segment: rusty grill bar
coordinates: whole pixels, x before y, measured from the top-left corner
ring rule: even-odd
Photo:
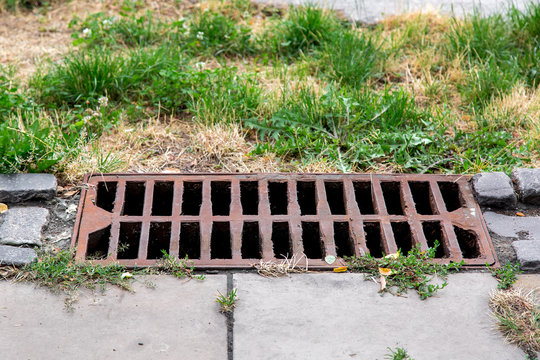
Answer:
[[[247,268],[261,259],[277,261],[293,254],[306,254],[310,268],[325,268],[344,265],[343,257],[370,253],[377,258],[401,249],[404,254],[418,244],[423,251],[439,240],[436,262],[465,261],[465,265],[478,266],[497,263],[496,256],[479,209],[470,189],[468,177],[447,175],[308,174],[106,174],[86,176],[72,242],[78,259],[106,263],[116,262],[128,266],[146,266],[154,264],[162,255],[162,249],[175,256],[188,256],[197,268]],[[339,258],[331,266],[324,261],[326,255],[334,255]]]

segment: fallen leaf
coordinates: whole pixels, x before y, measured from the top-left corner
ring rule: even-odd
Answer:
[[[132,274],[128,272],[124,272],[121,276],[121,279],[127,278],[131,278],[133,276]]]
[[[389,254],[384,257],[386,258],[390,258],[395,259],[399,258],[399,252],[391,254]]]
[[[78,192],[78,190],[69,190],[71,191],[67,191],[62,194],[62,197],[66,198],[67,197],[71,197],[77,194]]]
[[[325,258],[325,262],[330,265],[334,263],[336,260],[336,256],[332,255],[327,255]]]
[[[333,269],[334,272],[338,273],[345,272],[347,271],[347,267],[345,266],[341,266],[343,267],[338,267]]]
[[[392,274],[392,270],[388,268],[380,268],[378,269],[380,274],[380,275],[384,276],[388,276]]]
[[[525,216],[526,215],[520,212],[516,212],[516,215],[522,217],[523,217]]]
[[[8,206],[6,204],[2,203],[0,203],[0,214],[5,212],[8,211]]]

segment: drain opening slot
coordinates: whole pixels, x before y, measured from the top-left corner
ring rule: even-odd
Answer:
[[[447,212],[455,211],[463,206],[463,202],[459,188],[459,184],[452,182],[437,182],[444,201],[446,208]]]
[[[454,231],[458,241],[462,254],[463,258],[470,259],[474,259],[480,257],[480,250],[478,246],[478,242],[477,235],[472,231],[466,230],[456,226],[454,226]]]
[[[166,181],[158,181],[154,183],[153,201],[151,215],[154,216],[172,216],[172,210],[174,191],[174,182]]]
[[[243,259],[261,259],[262,255],[262,251],[259,230],[259,226],[258,222],[244,222],[242,232],[242,241],[241,254]]]
[[[138,255],[141,233],[142,222],[122,222],[120,224],[119,241],[118,239],[117,258],[120,259],[134,259],[138,258]]]
[[[404,214],[403,210],[401,192],[401,184],[398,182],[381,182],[381,186],[388,214],[393,215],[402,215]]]
[[[240,181],[240,195],[243,215],[258,215],[259,196],[258,187],[258,181]]]
[[[230,226],[230,222],[213,222],[212,226],[211,241],[211,259],[231,259],[232,257],[231,241]]]
[[[186,256],[190,259],[200,259],[200,226],[198,222],[187,222],[185,223],[181,223],[180,237],[179,248],[179,258],[185,258]]]
[[[230,212],[231,194],[231,182],[211,181],[211,195],[212,211],[213,215],[222,216],[228,216]]]
[[[182,215],[186,215],[197,216],[200,214],[200,210],[202,203],[202,182],[184,182],[183,186],[182,209]]]
[[[371,256],[375,258],[381,258],[383,254],[382,240],[381,233],[381,228],[380,223],[376,222],[364,222],[364,230],[366,242],[366,246],[369,251]]]
[[[412,248],[412,239],[410,226],[408,222],[392,222],[391,225],[396,245],[403,255],[407,256],[409,252]]]
[[[150,224],[149,239],[147,253],[147,259],[159,259],[163,257],[162,250],[167,252],[168,255],[170,247],[171,227],[171,222],[153,222]]]
[[[289,258],[292,254],[292,250],[290,234],[289,226],[288,222],[273,222],[272,227],[272,233],[271,240],[273,245],[273,249],[275,258]]]
[[[322,259],[323,257],[322,242],[321,238],[320,233],[319,223],[315,222],[302,222],[302,240],[304,249],[304,253],[308,259]]]
[[[96,206],[110,212],[112,212],[114,208],[114,203],[116,199],[117,187],[117,182],[99,182],[97,186],[96,202]]]
[[[429,221],[421,223],[423,230],[427,243],[428,247],[433,248],[436,240],[439,244],[436,250],[435,254],[435,258],[443,258],[449,255],[446,250],[444,246],[442,229],[440,221]]]
[[[268,182],[269,199],[270,203],[271,215],[286,215],[287,213],[288,202],[287,183],[285,182]]]
[[[372,187],[371,182],[364,181],[366,182],[353,182],[353,185],[355,193],[355,198],[361,214],[366,215],[375,214],[373,203],[372,192]]]
[[[344,191],[342,182],[337,182],[333,181],[331,182],[325,182],[325,187],[327,200],[330,208],[331,214],[336,215],[346,215],[345,206]]]
[[[144,182],[126,182],[125,195],[124,205],[122,215],[137,216],[141,216],[143,213],[145,194],[145,187],[146,187]]]
[[[316,215],[317,211],[316,196],[316,185],[314,181],[297,181],[297,195],[298,203],[300,207],[301,215]]]
[[[105,228],[94,232],[89,234],[88,239],[86,253],[85,257],[90,260],[94,259],[99,260],[107,258],[108,254],[109,245],[111,234],[111,227],[110,225]]]
[[[354,256],[354,247],[350,233],[350,228],[348,222],[334,222],[334,239],[336,250],[337,256],[341,257],[348,256]]]
[[[434,213],[432,207],[431,196],[431,192],[429,182],[422,182],[414,181],[409,183],[409,185],[417,213],[423,215],[433,215]]]

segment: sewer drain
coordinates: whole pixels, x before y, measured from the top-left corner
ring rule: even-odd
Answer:
[[[128,266],[146,266],[154,264],[162,255],[162,250],[179,257],[188,256],[197,268],[247,268],[261,260],[279,260],[294,254],[306,254],[310,268],[330,268],[323,259],[329,254],[339,258],[332,266],[344,265],[343,257],[370,253],[377,258],[400,250],[405,254],[418,244],[424,250],[438,241],[441,245],[436,252],[436,261],[444,263],[464,260],[466,265],[479,266],[496,263],[495,254],[479,209],[470,190],[469,177],[448,175],[290,174],[107,174],[86,175],[72,244],[76,249],[76,259],[107,263],[116,262]]]

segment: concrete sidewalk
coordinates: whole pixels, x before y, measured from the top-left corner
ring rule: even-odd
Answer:
[[[497,283],[488,273],[463,273],[450,276],[448,287],[437,297],[422,302],[414,292],[406,298],[377,294],[378,284],[365,280],[362,274],[313,273],[269,280],[253,273],[236,273],[230,275],[239,294],[232,331],[228,331],[226,321],[215,301],[217,290],[226,293],[227,275],[208,275],[205,281],[185,281],[166,276],[148,278],[157,285],[154,290],[136,282],[134,294],[112,288],[104,295],[83,291],[73,313],[64,310],[63,295],[55,295],[29,284],[0,283],[0,352],[2,360],[35,359],[248,359],[383,359],[389,348],[404,347],[414,359],[454,359],[497,360],[525,359],[524,354],[514,346],[506,344],[495,328],[495,323],[489,314],[488,295]],[[233,340],[233,353],[227,351],[227,337]]]

